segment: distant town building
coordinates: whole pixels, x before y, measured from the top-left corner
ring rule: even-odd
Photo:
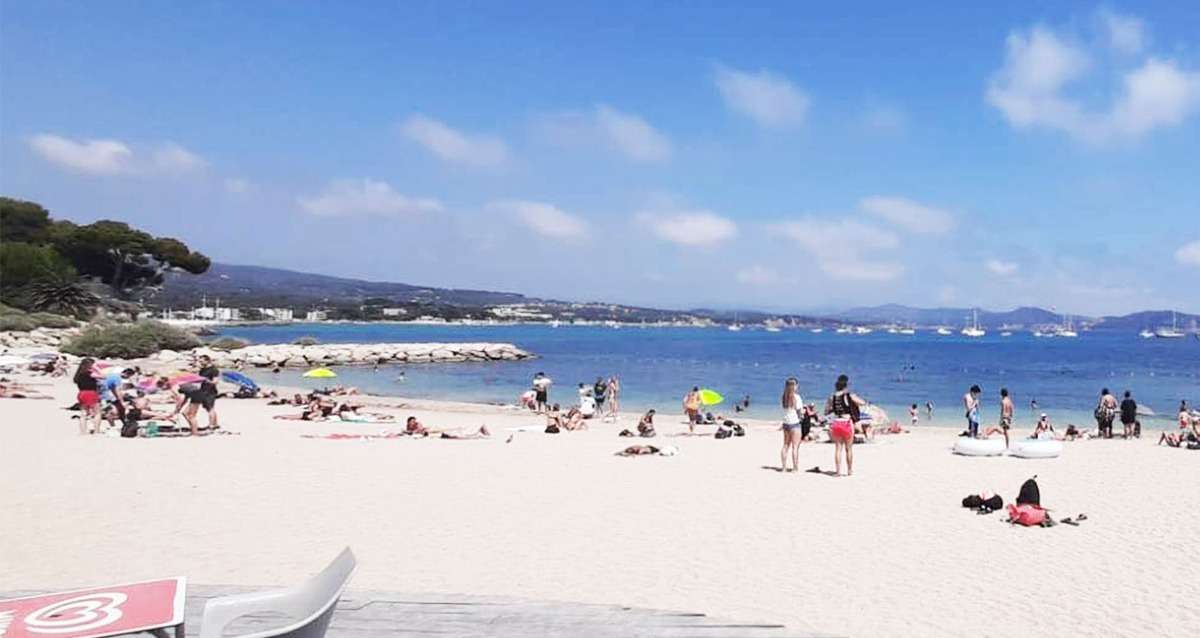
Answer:
[[[306,315],[305,319],[309,322],[321,322],[327,320],[327,315],[326,311],[322,310],[310,310]]]
[[[386,317],[393,317],[404,316],[408,314],[407,310],[403,308],[382,308],[382,315]]]
[[[290,308],[259,308],[258,310],[262,316],[273,321],[286,322],[294,321],[294,311]]]

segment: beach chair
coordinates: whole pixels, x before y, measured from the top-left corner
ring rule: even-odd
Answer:
[[[321,572],[304,583],[291,588],[221,597],[207,601],[202,616],[200,638],[222,638],[227,626],[237,619],[252,614],[284,614],[291,620],[291,624],[251,633],[237,634],[236,638],[323,638],[336,605],[356,565],[356,559],[348,546]]]

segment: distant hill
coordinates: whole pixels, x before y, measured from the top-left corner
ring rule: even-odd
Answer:
[[[960,326],[969,321],[972,308],[919,308],[895,304],[887,304],[878,306],[856,308],[834,314],[833,318],[855,323],[895,323],[922,326]],[[1032,326],[1062,322],[1062,315],[1041,308],[1031,307],[1022,307],[1013,310],[997,312],[978,309],[978,319],[981,327],[994,329],[1004,325],[1015,326]],[[1091,319],[1076,317],[1076,322],[1087,322]]]
[[[1172,310],[1154,310],[1152,311],[1144,311],[1121,316],[1106,316],[1097,320],[1096,328],[1134,330],[1139,331],[1143,329],[1154,329],[1159,327],[1172,325]],[[1184,313],[1176,313],[1175,322],[1180,330],[1191,330],[1193,324],[1200,324],[1200,315]]]
[[[324,303],[362,303],[368,299],[383,300],[396,305],[417,304],[462,306],[478,306],[523,303],[534,301],[517,293],[426,287],[402,283],[380,282],[330,276],[264,267],[214,263],[205,274],[169,273],[161,291],[150,301],[160,306],[187,307],[198,302],[205,295],[210,301],[219,297],[224,305],[255,305],[267,307],[296,305],[303,306]]]

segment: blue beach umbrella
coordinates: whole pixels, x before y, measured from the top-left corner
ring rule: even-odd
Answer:
[[[255,393],[259,388],[253,380],[241,373],[234,371],[223,371],[221,375],[223,378]]]

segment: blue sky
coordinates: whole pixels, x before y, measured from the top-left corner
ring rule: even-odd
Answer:
[[[857,3],[814,7],[791,3],[720,6],[727,3],[585,3],[12,2],[0,1],[0,193],[42,202],[57,216],[83,221],[112,217],[183,239],[218,260],[434,285],[512,290],[536,295],[668,306],[736,306],[798,311],[888,302],[1002,308],[1032,303],[1078,313],[1122,312],[1150,307],[1200,311],[1200,3],[1008,3],[999,7]]]

